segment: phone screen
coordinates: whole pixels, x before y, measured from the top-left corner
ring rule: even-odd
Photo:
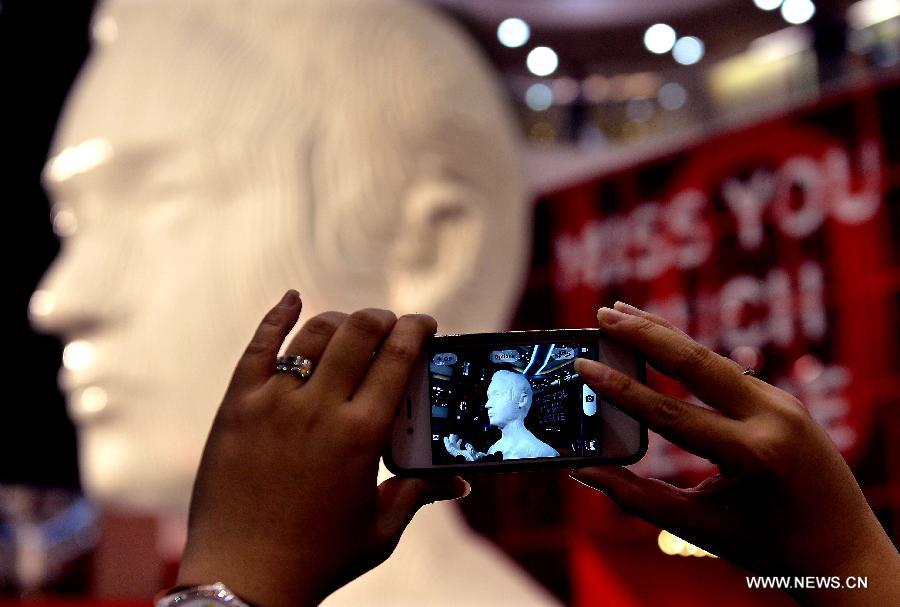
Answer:
[[[574,370],[575,358],[601,359],[598,341],[580,342],[463,346],[433,349],[428,352],[433,465],[598,455],[602,449],[601,401]]]

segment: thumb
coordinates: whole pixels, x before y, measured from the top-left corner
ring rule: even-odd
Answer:
[[[469,483],[457,475],[443,479],[402,478],[396,476],[383,481],[378,487],[378,523],[380,535],[384,541],[395,545],[403,532],[421,506],[437,501],[458,499],[467,496],[471,489]]]
[[[696,490],[684,490],[657,479],[642,478],[625,468],[612,465],[596,466],[572,471],[571,478],[587,486],[605,493],[620,509],[627,513],[638,516],[656,526],[666,529],[680,537],[717,554],[722,542],[734,534],[736,527],[725,518],[722,509],[700,498]],[[710,486],[721,481],[709,482]]]
[[[606,465],[572,471],[571,478],[581,483],[604,493],[624,512],[638,516],[658,526],[670,528],[674,526],[680,527],[696,518],[693,511],[697,509],[689,493],[660,480],[643,478],[622,467],[611,465]]]

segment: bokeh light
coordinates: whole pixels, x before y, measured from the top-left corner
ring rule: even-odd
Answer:
[[[530,72],[537,76],[547,76],[555,72],[558,66],[558,57],[555,51],[548,47],[540,46],[531,50],[528,55],[526,60],[526,64]]]
[[[628,101],[625,108],[628,119],[634,122],[641,123],[647,122],[652,118],[655,113],[655,104],[651,99],[645,98],[638,98]]]
[[[650,51],[657,54],[663,54],[668,52],[672,49],[676,42],[676,32],[671,26],[662,23],[658,23],[649,27],[646,31],[644,37],[644,45]]]
[[[553,91],[549,86],[543,83],[535,83],[528,87],[525,96],[525,102],[528,107],[535,111],[542,111],[548,109],[553,103]]]
[[[570,77],[560,77],[554,81],[551,87],[552,90],[554,103],[561,105],[565,105],[570,104],[576,101],[581,91],[581,87],[578,81]]]
[[[663,553],[672,556],[683,556],[708,557],[717,558],[716,556],[692,544],[665,530],[661,530],[657,540],[658,546]]]
[[[597,103],[604,101],[609,97],[611,89],[611,85],[608,79],[600,74],[591,74],[582,82],[582,90],[584,97],[588,102]]]
[[[816,12],[816,8],[814,4],[811,0],[785,0],[781,6],[781,13],[783,18],[789,23],[797,25],[805,23],[811,19]]]
[[[692,65],[698,63],[703,57],[705,53],[705,47],[703,43],[699,38],[692,36],[686,36],[677,40],[672,49],[673,56],[675,61],[683,65]]]
[[[681,84],[674,82],[668,82],[659,89],[657,97],[660,106],[669,111],[674,111],[682,108],[685,104],[687,100],[687,91]]]
[[[510,48],[517,48],[522,46],[527,43],[530,37],[530,28],[526,21],[519,18],[508,18],[500,23],[497,30],[497,37],[501,44]]]

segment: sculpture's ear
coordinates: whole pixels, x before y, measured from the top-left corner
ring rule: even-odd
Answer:
[[[458,184],[435,181],[418,184],[408,191],[407,198],[401,207],[396,239],[389,255],[387,279],[391,306],[399,312],[415,312],[438,313],[448,301],[457,299],[478,268],[480,255],[484,248],[485,217],[472,196],[467,193],[465,187]]]

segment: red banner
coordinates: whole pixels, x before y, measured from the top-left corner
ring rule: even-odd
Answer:
[[[542,197],[537,203],[532,273],[516,325],[521,328],[595,326],[595,309],[620,299],[669,318],[709,347],[758,368],[761,378],[797,394],[851,462],[864,450],[876,406],[898,392],[897,306],[900,301],[900,231],[898,191],[900,126],[892,113],[898,105],[900,87],[895,83],[848,92],[740,130],[725,132],[671,154],[640,163]],[[642,468],[654,476],[671,477],[692,471],[705,472],[709,465],[655,438]],[[655,385],[687,398],[677,383],[654,377]]]

